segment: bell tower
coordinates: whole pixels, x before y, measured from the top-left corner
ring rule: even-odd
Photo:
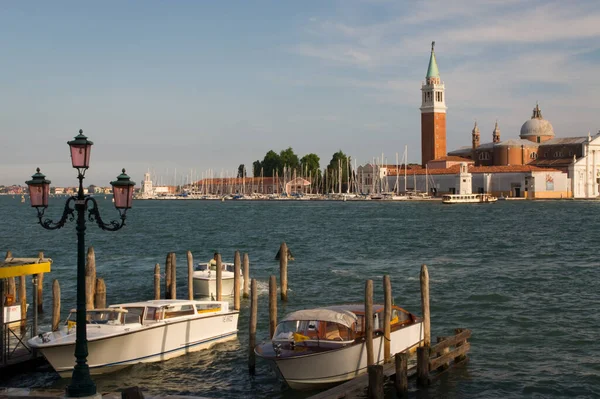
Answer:
[[[439,73],[434,51],[435,42],[432,42],[430,59],[425,82],[422,85],[422,104],[420,108],[421,112],[421,139],[422,165],[425,166],[428,161],[440,158],[446,156],[446,117],[445,90],[444,84],[440,79]]]

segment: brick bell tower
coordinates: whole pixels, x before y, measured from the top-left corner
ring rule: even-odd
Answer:
[[[426,80],[422,85],[422,104],[420,108],[421,112],[421,139],[422,165],[425,166],[428,161],[440,158],[446,156],[446,117],[445,90],[444,84],[440,79],[439,73],[434,51],[435,42],[432,42],[431,52]]]

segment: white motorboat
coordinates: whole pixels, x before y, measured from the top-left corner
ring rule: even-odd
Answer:
[[[498,198],[488,194],[447,194],[442,196],[442,203],[447,204],[470,203],[492,203],[497,202]]]
[[[114,305],[104,309],[87,310],[87,326],[88,354],[87,359],[91,374],[100,374],[117,370],[132,364],[167,360],[187,353],[207,348],[217,343],[235,339],[237,334],[238,311],[230,310],[228,302],[177,300],[153,300]],[[76,311],[72,310],[63,328],[57,331],[42,333],[28,341],[29,346],[40,351],[56,371],[63,377],[69,377],[75,363],[74,353],[76,337]]]
[[[195,296],[208,297],[212,299],[215,299],[217,295],[216,282],[216,264],[212,261],[205,264],[198,264],[193,274],[193,288]],[[232,297],[234,294],[234,264],[223,262],[221,267],[222,297]],[[243,275],[240,269],[240,290],[242,290],[243,284]]]
[[[364,322],[365,310],[363,304],[354,304],[296,311],[286,316],[278,325],[271,341],[256,346],[255,353],[270,362],[278,375],[293,389],[303,390],[308,389],[319,389],[355,378],[367,371],[367,355],[365,340]],[[393,306],[391,318],[391,330],[390,341],[391,355],[414,348],[420,344],[423,338],[423,331],[421,319],[401,308]],[[373,337],[374,361],[379,364],[384,362],[383,327],[384,305],[373,305]]]

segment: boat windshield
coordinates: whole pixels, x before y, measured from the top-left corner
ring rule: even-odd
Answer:
[[[126,313],[119,309],[100,309],[96,310],[87,310],[86,315],[86,324],[102,324],[119,325],[123,323],[122,315]],[[76,311],[71,311],[66,321],[66,325],[71,325],[76,322]]]
[[[280,323],[276,329],[273,338],[274,341],[293,341],[297,343],[305,341],[352,341],[355,337],[354,331],[343,325],[333,322],[313,320],[314,321],[300,320],[289,320]]]

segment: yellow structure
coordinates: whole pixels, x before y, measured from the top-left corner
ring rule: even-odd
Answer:
[[[12,277],[17,277],[27,275],[31,275],[50,272],[52,260],[48,258],[44,259],[34,258],[8,258],[0,262],[0,279],[4,279]]]

